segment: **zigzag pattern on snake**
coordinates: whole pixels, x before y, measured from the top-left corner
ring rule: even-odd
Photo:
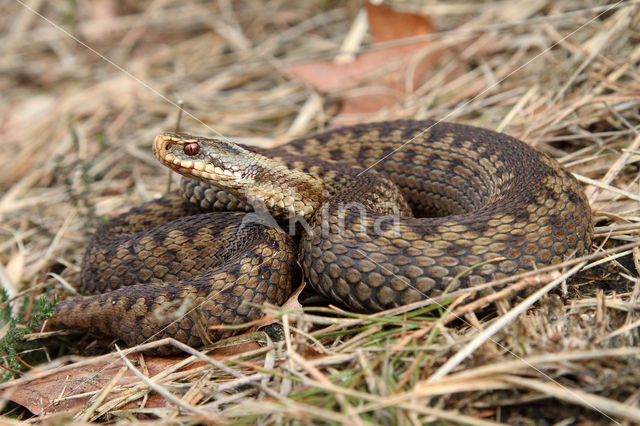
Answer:
[[[131,345],[170,336],[195,347],[232,334],[230,330],[209,330],[211,325],[244,323],[261,317],[260,303],[283,304],[298,279],[296,263],[299,258],[305,280],[315,289],[343,307],[360,311],[378,311],[440,294],[450,284],[455,288],[471,286],[584,254],[592,244],[591,210],[576,180],[554,160],[511,137],[488,130],[451,123],[411,120],[364,124],[325,132],[272,149],[245,147],[222,140],[167,133],[155,137],[154,153],[162,163],[186,177],[181,196],[175,192],[127,212],[98,229],[83,258],[82,292],[91,295],[61,301],[51,322],[53,328],[68,327],[116,337]],[[276,220],[295,235],[227,210],[251,210],[246,200],[265,206]],[[296,226],[286,226],[294,218]]]

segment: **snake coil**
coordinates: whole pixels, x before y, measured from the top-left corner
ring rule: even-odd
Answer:
[[[440,294],[445,289],[472,286],[586,253],[592,241],[591,209],[576,180],[554,160],[507,135],[464,125],[427,121],[394,121],[359,125],[325,132],[272,149],[245,147],[222,140],[167,133],[158,136],[154,142],[154,154],[165,165],[186,177],[182,196],[173,193],[128,211],[97,230],[84,256],[81,292],[93,295],[68,299],[60,303],[51,322],[54,327],[69,327],[117,337],[130,345],[169,336],[194,346],[230,335],[232,331],[208,328],[218,324],[237,324],[260,318],[259,303],[283,304],[296,282],[296,262],[299,258],[305,278],[314,288],[337,303],[359,311],[378,311]],[[225,210],[251,210],[251,205],[267,208],[271,222],[256,213],[232,213]],[[290,236],[273,224],[296,220]]]

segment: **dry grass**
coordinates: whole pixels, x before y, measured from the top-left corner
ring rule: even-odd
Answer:
[[[315,422],[409,424],[443,421],[473,424],[540,422],[640,423],[639,243],[640,85],[640,3],[629,0],[615,7],[588,0],[457,3],[435,1],[396,3],[399,8],[428,15],[441,31],[428,38],[448,48],[425,82],[399,106],[356,118],[363,121],[405,117],[443,119],[497,129],[522,139],[557,158],[584,183],[595,214],[597,236],[591,258],[512,279],[521,288],[531,287],[527,300],[499,297],[484,311],[461,292],[441,308],[431,302],[370,316],[318,311],[275,312],[284,326],[286,340],[216,362],[195,351],[181,365],[204,361],[191,370],[173,369],[124,387],[114,380],[81,409],[68,414],[77,421],[131,419],[134,413],[152,414],[169,423],[209,421],[249,423]],[[211,129],[246,143],[271,144],[320,129],[333,115],[346,91],[319,92],[288,77],[286,65],[336,56],[358,9],[357,1],[346,7],[319,2],[249,0],[232,4],[230,0],[198,4],[178,2],[45,2],[3,2],[0,23],[0,283],[12,294],[41,295],[48,272],[78,269],[87,239],[104,218],[164,193],[168,174],[153,159],[149,148],[155,133],[175,127],[178,101],[187,109],[180,126],[194,134],[211,134]],[[14,382],[26,386],[33,379],[96,361],[61,358]],[[150,393],[159,393],[171,401],[165,408],[121,409],[129,401],[145,402]],[[465,70],[451,82],[442,79],[454,65]],[[62,26],[58,29],[31,11],[29,7]],[[314,109],[303,108],[309,99],[321,99]],[[105,358],[125,365],[117,352]]]

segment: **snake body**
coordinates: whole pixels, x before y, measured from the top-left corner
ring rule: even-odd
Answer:
[[[195,346],[232,334],[231,330],[209,329],[216,324],[237,324],[260,318],[259,303],[282,304],[296,282],[296,258],[300,261],[304,278],[312,287],[340,305],[360,311],[378,311],[440,294],[447,288],[467,287],[585,254],[592,239],[591,210],[576,180],[554,160],[509,136],[484,129],[451,123],[409,120],[364,124],[325,132],[272,149],[245,147],[225,141],[180,134],[161,134],[154,140],[154,153],[162,163],[186,177],[182,196],[174,193],[131,210],[98,229],[84,257],[81,290],[93,295],[68,299],[60,303],[52,320],[53,327],[69,327],[117,337],[130,345],[169,336]],[[251,210],[255,213],[216,212],[230,209]]]

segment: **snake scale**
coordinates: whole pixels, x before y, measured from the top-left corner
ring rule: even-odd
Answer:
[[[359,311],[374,312],[441,294],[448,285],[452,289],[472,286],[586,253],[592,241],[591,209],[576,180],[554,160],[507,135],[475,127],[442,122],[404,120],[364,124],[324,132],[271,149],[250,148],[222,140],[167,133],[156,137],[153,151],[160,162],[184,176],[181,194],[175,192],[133,209],[97,229],[84,256],[80,290],[87,295],[62,300],[50,322],[54,328],[66,327],[116,337],[131,345],[170,336],[195,347],[231,335],[234,331],[210,328],[217,324],[240,324],[261,317],[260,303],[283,304],[299,279],[298,260],[305,280],[316,290],[342,306]]]

